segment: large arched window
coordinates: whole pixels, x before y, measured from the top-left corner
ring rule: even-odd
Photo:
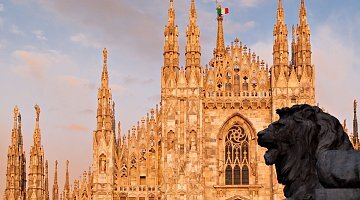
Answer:
[[[248,169],[249,161],[248,163],[249,158],[249,154],[248,150],[249,150],[248,136],[244,129],[238,124],[234,124],[229,130],[226,136],[225,141],[225,185],[249,185],[249,167]]]

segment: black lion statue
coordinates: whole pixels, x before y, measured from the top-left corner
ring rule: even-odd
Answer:
[[[258,144],[268,149],[264,156],[267,165],[271,165],[275,164],[278,182],[285,185],[284,194],[287,199],[301,200],[304,199],[316,199],[315,191],[318,189],[360,188],[360,151],[355,151],[348,137],[339,121],[330,114],[323,112],[318,106],[303,105],[296,105],[290,108],[285,108],[277,110],[277,114],[281,117],[279,120],[269,125],[269,127],[258,133]]]

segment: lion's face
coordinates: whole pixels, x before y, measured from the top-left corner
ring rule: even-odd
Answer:
[[[288,151],[294,144],[292,140],[293,131],[294,127],[294,120],[290,120],[287,118],[283,118],[269,125],[269,127],[262,131],[258,132],[258,143],[259,145],[268,149],[264,156],[266,164],[269,165],[275,164],[277,161],[281,161],[286,155]]]

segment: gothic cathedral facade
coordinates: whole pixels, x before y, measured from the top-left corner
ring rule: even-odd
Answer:
[[[168,21],[165,28],[164,63],[161,69],[161,105],[152,111],[126,134],[116,137],[115,128],[114,106],[108,84],[107,52],[104,48],[104,62],[101,85],[98,95],[97,128],[93,136],[93,161],[91,181],[92,197],[96,199],[147,200],[163,199],[174,200],[203,200],[215,198],[220,200],[265,199],[282,199],[282,189],[277,183],[273,169],[265,164],[263,158],[264,150],[257,145],[256,134],[276,119],[275,109],[302,103],[315,105],[315,78],[314,67],[311,62],[310,28],[308,24],[304,0],[301,1],[299,24],[292,29],[291,56],[289,50],[288,33],[281,0],[279,2],[274,29],[273,64],[270,69],[259,57],[237,39],[229,46],[225,46],[222,15],[217,16],[218,28],[216,45],[213,59],[204,68],[201,64],[200,28],[197,24],[197,14],[194,0],[191,0],[188,25],[186,31],[185,68],[180,68],[179,60],[178,28],[176,24],[174,4],[171,0],[168,12]]]
[[[98,102],[96,118],[96,129],[93,133],[93,160],[91,171],[84,172],[82,180],[76,180],[72,189],[69,184],[68,161],[64,190],[60,195],[60,199],[149,200],[274,200],[283,198],[282,187],[277,184],[276,175],[273,168],[265,165],[263,157],[265,150],[257,145],[257,132],[265,128],[272,122],[277,120],[276,109],[303,103],[315,105],[315,71],[311,56],[310,27],[308,23],[304,0],[301,0],[298,25],[292,28],[292,42],[288,41],[288,29],[281,0],[279,0],[273,34],[274,38],[273,49],[273,65],[269,67],[243,43],[236,39],[228,46],[224,44],[223,15],[217,14],[217,39],[212,58],[206,66],[201,65],[200,29],[197,23],[197,13],[194,0],[191,0],[188,25],[186,29],[185,68],[179,67],[179,57],[178,28],[176,24],[174,2],[170,0],[167,25],[165,27],[164,62],[161,68],[161,104],[154,109],[126,134],[121,133],[120,124],[115,122],[115,104],[112,99],[107,62],[108,52],[103,50],[104,61],[100,87],[98,91]],[[34,144],[31,148],[28,188],[26,192],[26,161],[23,148],[21,129],[21,116],[16,107],[14,111],[14,127],[12,133],[12,142],[9,148],[8,158],[5,199],[49,199],[48,166],[41,143],[39,120],[40,108],[35,106],[37,115],[34,136]],[[59,191],[57,179],[57,161],[51,199],[59,200]]]

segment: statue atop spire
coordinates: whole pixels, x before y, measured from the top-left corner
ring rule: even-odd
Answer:
[[[103,50],[103,58],[104,64],[107,64],[107,50],[105,47]]]
[[[41,136],[39,123],[40,119],[40,108],[38,104],[37,103],[34,107],[36,112],[36,123],[34,133],[34,145],[40,146],[41,140]]]
[[[103,70],[101,79],[102,87],[104,88],[108,88],[108,78],[107,63],[108,53],[106,48],[104,48],[103,51]]]
[[[39,105],[36,104],[34,107],[36,111],[36,122],[39,122],[40,114],[40,109]]]

